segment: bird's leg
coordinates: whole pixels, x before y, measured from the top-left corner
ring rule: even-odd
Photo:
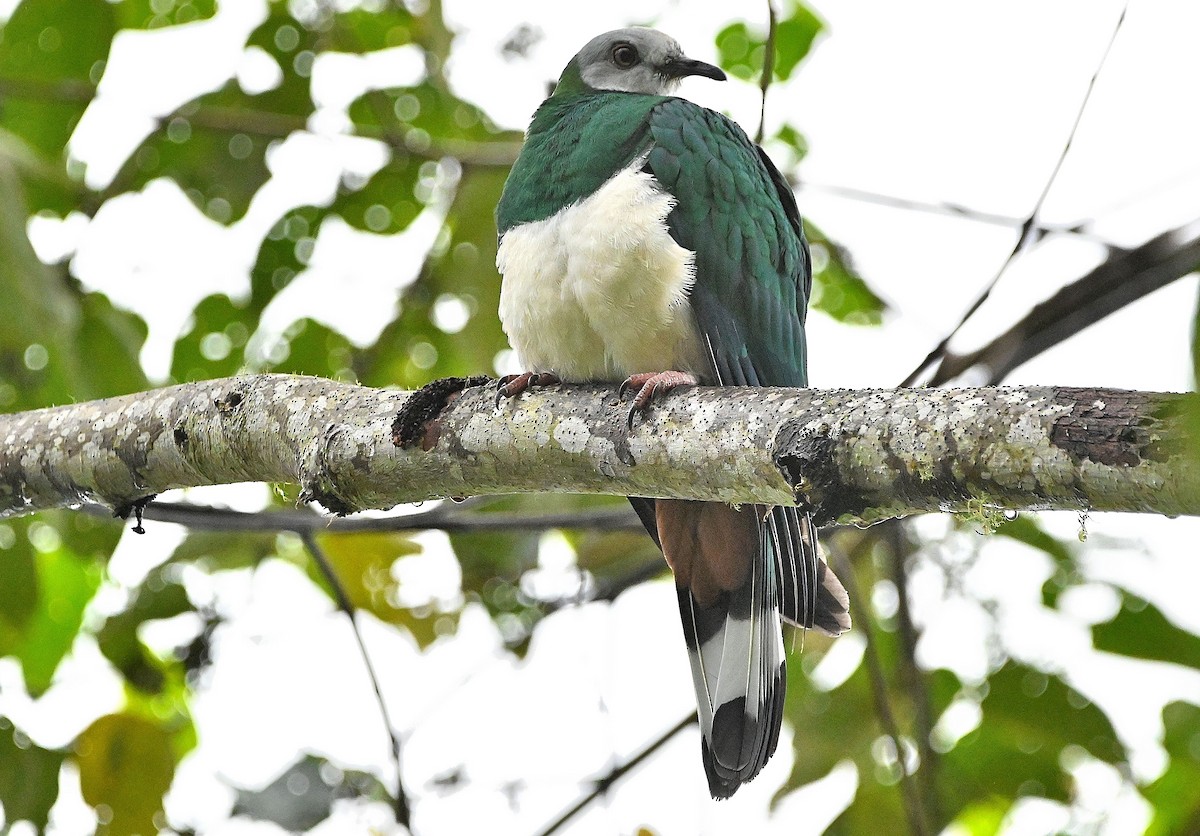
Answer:
[[[646,410],[654,398],[681,386],[698,386],[698,381],[692,374],[674,370],[631,374],[620,386],[618,397],[623,398],[626,392],[634,389],[638,390],[630,409],[627,420],[627,428],[631,430],[637,414]]]
[[[536,372],[528,371],[518,375],[507,375],[499,379],[496,398],[497,409],[502,399],[514,397],[533,387],[540,386],[547,386],[559,384],[561,380],[556,374],[549,372]]]

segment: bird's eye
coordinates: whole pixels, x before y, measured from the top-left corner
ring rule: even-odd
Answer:
[[[621,43],[614,46],[611,53],[614,64],[621,69],[627,69],[633,67],[639,62],[640,58],[638,51],[634,46],[628,43]]]

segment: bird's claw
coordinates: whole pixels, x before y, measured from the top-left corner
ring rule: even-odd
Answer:
[[[626,392],[637,389],[637,393],[629,410],[626,421],[627,430],[631,432],[637,415],[649,407],[654,398],[681,386],[693,386],[698,384],[697,379],[689,373],[678,371],[663,371],[651,373],[640,373],[631,375],[624,380],[618,389],[618,398],[623,400]]]
[[[561,382],[558,376],[549,372],[534,372],[528,371],[518,375],[507,375],[501,378],[498,383],[495,401],[495,407],[498,409],[502,400],[514,397],[534,387],[555,385]]]

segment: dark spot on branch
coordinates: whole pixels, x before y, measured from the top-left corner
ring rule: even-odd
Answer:
[[[218,397],[214,402],[217,410],[221,413],[227,413],[231,412],[239,406],[244,400],[244,395],[239,391],[235,390],[222,397]]]
[[[775,435],[772,453],[773,461],[793,491],[800,505],[812,509],[815,522],[819,525],[828,524],[849,509],[860,509],[872,505],[861,493],[850,488],[840,477],[835,455],[840,442],[831,435],[832,430],[827,424],[811,430],[802,419],[784,421]]]
[[[186,428],[181,424],[177,424],[173,431],[173,439],[176,447],[183,451],[187,448],[189,441],[189,437]]]
[[[346,516],[360,510],[347,502],[337,494],[314,483],[310,483],[303,488],[297,500],[300,505],[315,502],[337,516]]]
[[[1056,420],[1051,430],[1051,442],[1080,462],[1087,460],[1106,465],[1132,467],[1141,464],[1145,450],[1151,441],[1151,434],[1145,424],[1145,398],[1137,393],[1105,389],[1085,389],[1073,394],[1072,410]]]
[[[415,392],[406,400],[397,414],[392,426],[392,442],[401,448],[408,449],[420,444],[421,449],[425,451],[431,450],[439,440],[441,428],[438,420],[441,414],[459,395],[464,389],[486,383],[491,379],[483,375],[464,378],[454,377],[433,381]]]

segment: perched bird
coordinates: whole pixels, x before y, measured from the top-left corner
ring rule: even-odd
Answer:
[[[804,322],[811,283],[811,261],[792,191],[766,155],[729,118],[670,94],[687,75],[724,80],[720,68],[686,57],[675,40],[655,30],[629,27],[597,36],[568,63],[552,95],[536,111],[497,208],[498,266],[503,278],[499,312],[504,329],[529,372],[506,380],[500,394],[513,396],[531,385],[562,381],[621,381],[638,389],[634,410],[646,407],[657,392],[684,384],[743,386],[807,386]],[[845,589],[817,554],[816,529],[807,513],[790,508],[631,497],[630,501],[673,570],[698,703],[703,762],[712,796],[725,799],[757,774],[776,749],[783,709],[785,668],[780,619],[835,635],[850,627]]]

